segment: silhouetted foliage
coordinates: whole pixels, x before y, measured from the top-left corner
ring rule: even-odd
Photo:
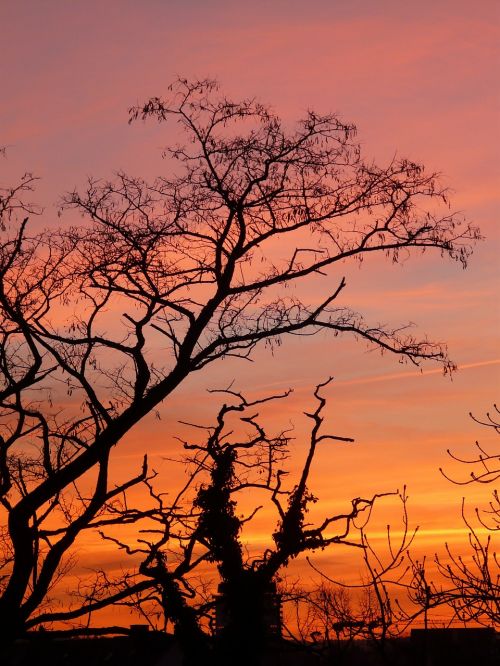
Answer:
[[[151,542],[144,535],[136,545],[102,534],[130,554],[144,554],[136,580],[141,583],[143,575],[151,580],[150,590],[128,603],[144,610],[145,615],[152,616],[151,601],[155,597],[166,619],[172,622],[189,664],[199,663],[202,653],[205,664],[211,653],[215,664],[233,663],[236,657],[243,664],[258,664],[269,638],[269,618],[266,608],[280,572],[290,560],[301,554],[337,544],[349,545],[363,549],[367,547],[363,529],[357,526],[356,518],[366,524],[377,496],[353,499],[347,511],[326,518],[316,525],[305,523],[309,505],[316,500],[307,485],[317,447],[328,441],[352,442],[350,438],[321,433],[325,400],[320,393],[323,384],[316,387],[317,408],[307,416],[313,421],[307,454],[296,486],[287,489],[283,480],[286,472],[281,465],[287,453],[288,436],[283,432],[275,436],[268,436],[255,410],[270,399],[248,401],[240,393],[224,391],[234,402],[221,407],[215,427],[207,429],[207,438],[200,443],[184,442],[185,449],[191,453],[184,462],[190,470],[185,488],[172,505],[165,505],[162,495],[152,493],[157,505],[141,512],[127,508],[127,503],[110,507],[107,525],[120,525],[134,519],[141,534],[159,535]],[[243,527],[263,506],[257,506],[246,518],[238,512],[238,498],[249,489],[258,491],[263,502],[274,506],[277,513],[277,527],[272,537],[274,544],[258,555],[246,555],[241,533]],[[208,604],[195,598],[196,581],[192,572],[203,562],[214,563],[218,572],[223,618],[219,625],[212,654],[205,619],[217,603]],[[71,617],[83,616],[101,608],[107,595],[110,604],[116,601],[118,581],[111,587],[104,581],[98,603],[86,597],[78,610],[71,611]],[[240,433],[231,417],[238,414],[240,425],[248,427],[245,435]],[[130,589],[127,577],[121,584],[123,590]],[[193,499],[188,489],[195,490]],[[285,394],[272,399],[284,398]]]

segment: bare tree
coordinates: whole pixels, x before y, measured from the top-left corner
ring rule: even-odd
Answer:
[[[337,644],[348,650],[350,642],[356,637],[371,638],[384,653],[386,639],[403,633],[417,620],[423,618],[424,627],[428,628],[435,620],[435,611],[446,607],[450,612],[447,622],[474,623],[497,626],[499,622],[500,566],[494,540],[499,528],[499,513],[498,491],[494,489],[486,508],[475,507],[474,513],[476,521],[467,515],[465,498],[462,499],[461,515],[468,532],[469,550],[458,554],[446,542],[444,555],[436,554],[431,565],[426,557],[415,559],[410,549],[417,532],[408,533],[407,501],[406,492],[402,494],[404,536],[395,548],[388,531],[389,558],[385,563],[370,543],[364,530],[362,530],[364,571],[364,581],[359,584],[345,584],[326,575],[309,562],[322,578],[321,583],[314,590],[294,592],[291,599],[301,607],[299,632],[303,641],[312,633],[327,646]],[[459,479],[440,469],[443,476],[456,485],[483,484],[495,483],[499,475],[499,455],[476,442],[477,455],[463,458],[448,450],[449,456],[460,465],[473,467],[467,479]],[[487,413],[485,419],[479,419],[470,414],[472,419],[496,434],[500,434],[499,411],[495,404],[493,412]],[[365,593],[356,599],[354,593],[360,589]]]
[[[457,555],[449,544],[445,544],[446,554],[442,556],[436,554],[434,560],[438,575],[436,580],[426,569],[425,560],[413,562],[414,577],[410,590],[410,597],[425,613],[425,618],[430,608],[446,606],[452,611],[452,619],[464,622],[476,622],[482,624],[497,626],[500,622],[500,562],[493,541],[500,528],[500,506],[498,490],[494,488],[487,508],[475,508],[476,525],[467,513],[465,498],[462,499],[461,513],[464,524],[468,531],[469,551]],[[468,458],[459,457],[448,449],[449,456],[458,463],[472,467],[469,477],[462,480],[451,477],[441,469],[441,473],[455,485],[482,484],[494,483],[500,475],[500,455],[496,452],[490,453],[476,441],[477,454]],[[500,434],[500,413],[495,404],[493,413],[487,413],[486,419],[480,420],[470,414],[472,419],[496,434]]]
[[[358,582],[347,583],[332,577],[320,569],[308,558],[309,565],[321,578],[317,586],[294,595],[294,603],[300,607],[297,615],[301,639],[305,640],[312,635],[321,647],[328,652],[334,651],[340,660],[343,653],[348,653],[353,640],[361,638],[369,641],[384,661],[390,657],[387,651],[389,638],[397,637],[408,628],[408,615],[400,607],[398,600],[399,593],[408,590],[407,576],[410,570],[407,554],[419,529],[410,530],[407,507],[408,498],[405,487],[401,493],[395,493],[401,504],[401,534],[395,539],[390,525],[387,526],[387,536],[385,548],[379,544],[375,547],[368,535],[369,527],[366,522],[358,526],[362,557],[362,564]],[[305,622],[308,628],[306,636],[300,625]]]
[[[362,159],[354,128],[333,116],[309,112],[293,131],[286,129],[274,113],[255,100],[231,101],[219,94],[213,81],[175,83],[166,101],[155,98],[131,111],[131,117],[177,122],[185,141],[166,150],[167,157],[181,168],[177,175],[150,182],[120,172],[112,182],[90,180],[85,191],[67,195],[64,207],[82,212],[82,222],[77,226],[29,234],[24,204],[17,204],[16,188],[1,191],[2,219],[11,218],[0,256],[1,363],[2,367],[0,480],[5,559],[0,589],[0,630],[7,638],[21,632],[46,599],[78,536],[97,519],[104,506],[122,491],[108,479],[111,450],[146,415],[155,410],[192,373],[225,356],[247,358],[259,342],[277,343],[283,335],[328,329],[336,333],[349,333],[406,361],[437,360],[447,371],[453,367],[443,346],[415,338],[405,327],[388,328],[367,323],[362,315],[336,303],[347,282],[338,272],[345,262],[376,252],[400,262],[413,250],[434,249],[465,265],[478,231],[447,210],[441,215],[433,203],[448,202],[435,174],[404,158],[382,167]],[[325,275],[325,293],[311,305],[301,300],[292,287],[312,275]],[[147,465],[125,487],[147,478]],[[274,558],[285,560],[285,545]]]
[[[353,442],[348,438],[322,433],[325,401],[320,392],[325,384],[319,384],[314,393],[317,403],[316,409],[307,415],[312,422],[309,446],[297,483],[291,487],[285,483],[288,435],[285,431],[269,437],[256,410],[267,401],[282,398],[288,394],[248,402],[243,395],[228,390],[223,392],[233,401],[220,409],[215,427],[201,429],[208,434],[200,443],[183,442],[188,455],[183,462],[189,466],[188,480],[171,504],[166,504],[165,497],[154,491],[150,479],[145,480],[155,507],[140,511],[128,507],[128,502],[112,503],[94,526],[100,528],[102,536],[129,554],[144,556],[137,575],[126,575],[122,581],[111,584],[103,571],[97,584],[101,588],[96,598],[96,585],[84,594],[83,602],[68,612],[42,614],[33,620],[33,624],[49,621],[75,619],[99,610],[108,604],[125,602],[152,616],[151,601],[156,602],[166,619],[171,622],[182,645],[189,664],[206,663],[211,652],[210,625],[215,607],[219,604],[219,624],[213,656],[216,664],[233,663],[236,656],[242,663],[258,664],[268,636],[269,613],[266,609],[280,573],[290,560],[304,553],[340,544],[363,549],[367,547],[363,529],[357,525],[357,520],[367,523],[374,503],[381,495],[353,499],[345,512],[324,518],[316,525],[306,522],[306,514],[316,499],[309,489],[308,481],[317,449],[329,441]],[[242,529],[265,504],[274,506],[277,514],[277,525],[272,537],[273,544],[260,554],[246,554]],[[219,586],[223,593],[219,602],[211,601],[197,593],[198,580],[193,573],[202,562],[215,564]],[[133,544],[105,533],[106,527],[131,523],[137,523],[140,538]],[[239,496],[250,490],[258,493],[263,504],[256,506],[245,518],[238,509]],[[244,434],[239,426],[247,426]]]
[[[496,625],[500,624],[500,563],[498,554],[493,548],[493,539],[500,528],[500,504],[498,489],[494,488],[487,507],[482,509],[476,506],[475,513],[478,523],[475,527],[466,512],[465,497],[462,501],[461,514],[465,525],[469,531],[469,539],[470,553],[458,556],[453,554],[450,547],[446,545],[447,559],[436,558],[439,572],[447,582],[446,592],[442,597],[453,610],[458,619]],[[445,477],[458,485],[494,483],[500,476],[500,454],[497,452],[489,453],[476,441],[477,455],[466,459],[457,456],[450,451],[447,452],[456,462],[473,467],[468,480],[452,479],[441,470]],[[476,419],[471,413],[471,418],[479,424],[500,436],[500,413],[495,404],[493,413],[487,413],[485,420]],[[481,532],[485,530],[489,532],[485,536]]]

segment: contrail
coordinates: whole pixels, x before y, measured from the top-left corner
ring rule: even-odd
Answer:
[[[337,385],[349,385],[370,383],[388,381],[409,377],[414,377],[418,375],[425,375],[442,374],[443,370],[440,368],[433,368],[433,369],[417,371],[409,371],[398,373],[393,373],[374,376],[369,376],[346,380],[340,380],[334,383]],[[458,371],[500,364],[500,359],[492,359],[463,364],[458,366]]]

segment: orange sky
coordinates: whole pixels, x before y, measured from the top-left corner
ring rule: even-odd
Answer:
[[[334,340],[327,334],[287,341],[272,356],[264,348],[257,351],[254,365],[223,362],[190,379],[162,410],[162,421],[149,418],[122,443],[114,458],[118,476],[139,462],[145,441],[149,441],[153,460],[166,477],[171,474],[161,456],[175,452],[175,423],[195,400],[203,422],[214,408],[205,388],[227,385],[232,379],[257,394],[293,386],[295,394],[274,418],[284,425],[311,405],[311,388],[331,373],[337,380],[327,389],[329,425],[336,433],[356,438],[355,448],[332,446],[319,454],[313,484],[325,508],[359,493],[409,486],[411,522],[421,525],[422,541],[433,552],[451,531],[460,527],[459,504],[464,489],[451,486],[440,475],[437,468],[447,465],[446,448],[467,452],[477,437],[486,443],[489,437],[468,419],[469,410],[481,416],[496,399],[500,375],[498,287],[499,139],[499,6],[497,0],[423,0],[415,4],[391,0],[256,0],[246,3],[227,0],[178,2],[154,0],[130,1],[3,0],[0,6],[2,30],[0,144],[9,145],[7,162],[1,163],[4,182],[29,169],[42,177],[38,198],[46,208],[44,223],[54,223],[57,199],[65,191],[82,184],[87,175],[107,177],[122,168],[135,175],[153,176],[162,172],[161,149],[169,137],[154,124],[127,126],[127,108],[152,95],[162,95],[176,74],[188,77],[216,76],[229,96],[257,95],[291,122],[307,108],[339,112],[342,118],[357,123],[364,152],[382,162],[397,152],[444,173],[444,181],[455,190],[452,204],[480,226],[487,240],[478,247],[467,271],[436,256],[415,257],[400,267],[370,259],[361,268],[345,267],[348,285],[342,303],[364,312],[368,320],[397,324],[412,321],[432,339],[448,342],[452,359],[462,368],[451,381],[429,366],[422,374],[349,340]],[[476,490],[468,489],[471,505],[479,500]],[[295,461],[302,451],[299,440],[294,447]]]

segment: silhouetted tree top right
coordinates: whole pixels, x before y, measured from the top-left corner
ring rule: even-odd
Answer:
[[[118,488],[108,476],[112,448],[145,416],[155,410],[191,373],[224,356],[248,357],[258,342],[275,343],[286,334],[311,333],[324,329],[354,334],[374,346],[415,363],[427,358],[452,368],[444,346],[413,337],[406,327],[389,328],[366,322],[362,315],[338,303],[347,282],[341,273],[344,261],[379,252],[398,262],[413,250],[435,249],[465,265],[479,232],[447,208],[446,193],[433,173],[406,159],[396,159],[383,168],[362,158],[354,127],[333,116],[310,113],[290,131],[270,109],[252,99],[234,103],[220,94],[215,83],[178,80],[165,100],[155,98],[130,111],[130,117],[177,122],[184,142],[166,149],[168,167],[177,166],[177,175],[159,177],[152,183],[119,172],[111,182],[91,179],[84,190],[66,195],[64,207],[78,210],[84,216],[80,224],[35,234],[28,231],[29,207],[20,199],[32,181],[0,190],[0,209],[4,228],[0,248],[0,428],[0,514],[4,556],[0,562],[0,633],[10,636],[21,629],[43,603],[81,532],[90,528],[105,504],[124,489],[146,478],[147,468]],[[312,276],[324,276],[325,293],[316,292],[309,304],[292,287]],[[443,216],[437,212],[439,202],[446,204]],[[61,405],[61,389],[69,395]]]
[[[78,288],[85,293],[118,294],[138,304],[146,317],[144,324],[129,323],[131,334],[162,317],[166,322],[158,328],[178,357],[185,357],[194,369],[225,354],[247,355],[257,341],[300,330],[325,328],[356,333],[370,342],[414,360],[431,357],[447,362],[442,347],[411,338],[402,329],[388,330],[365,323],[361,315],[335,303],[346,282],[340,275],[333,289],[329,275],[327,293],[311,305],[271,288],[287,285],[352,257],[360,259],[367,253],[383,251],[396,262],[412,248],[436,248],[465,265],[478,232],[454,214],[439,216],[423,209],[433,198],[446,202],[446,192],[437,181],[436,174],[426,172],[422,166],[401,158],[382,168],[362,159],[355,128],[332,115],[319,116],[311,110],[294,131],[287,131],[274,113],[253,99],[235,103],[219,95],[215,82],[176,82],[169,100],[154,98],[130,111],[131,119],[154,117],[160,122],[176,120],[186,141],[164,151],[182,169],[176,177],[159,177],[153,184],[121,174],[112,182],[90,181],[86,192],[69,195],[66,204],[78,208],[92,221],[89,227],[69,232],[79,237],[76,275],[81,277]],[[145,372],[140,388],[149,384]]]

